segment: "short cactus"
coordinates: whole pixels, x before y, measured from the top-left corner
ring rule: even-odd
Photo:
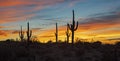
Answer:
[[[68,25],[67,23],[67,31],[66,31],[67,43],[69,43],[69,39],[70,35]]]
[[[20,36],[21,41],[24,41],[24,33],[22,29],[22,25],[21,28],[21,29],[19,33],[19,38]]]

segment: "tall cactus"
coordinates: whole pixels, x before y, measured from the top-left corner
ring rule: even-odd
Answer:
[[[29,29],[29,21],[27,24],[27,41],[30,41],[31,35],[32,37],[32,30]]]
[[[58,41],[58,27],[56,22],[56,34],[55,32],[56,40],[56,44]]]
[[[78,28],[78,20],[76,25],[75,23],[75,19],[74,16],[75,18],[74,14],[74,10],[72,11],[73,13],[73,19],[72,24],[68,24],[68,26],[72,33],[72,44],[74,44],[74,30],[75,32]]]
[[[22,29],[22,25],[21,28],[21,29],[19,33],[19,36],[22,42],[24,39],[24,33]]]
[[[67,39],[67,43],[69,43],[69,39],[70,35],[68,25],[67,23],[67,29],[66,33]]]

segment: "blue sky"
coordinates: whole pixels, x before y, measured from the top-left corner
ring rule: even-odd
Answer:
[[[0,10],[6,10],[10,8],[15,10],[19,10],[18,11],[17,13],[22,15],[11,15],[10,19],[17,17],[21,17],[24,16],[24,18],[22,19],[18,19],[14,20],[19,22],[18,23],[18,24],[23,21],[23,22],[32,21],[33,23],[37,23],[34,25],[36,25],[42,22],[41,26],[43,24],[49,24],[49,22],[52,24],[56,22],[59,22],[64,23],[64,24],[61,25],[63,25],[66,23],[64,22],[70,22],[70,21],[72,17],[71,12],[74,8],[76,16],[76,20],[78,20],[80,18],[88,18],[92,16],[95,16],[97,14],[101,14],[101,13],[103,14],[109,12],[117,11],[117,7],[118,9],[120,6],[119,2],[120,2],[119,0],[61,0],[61,1],[59,0],[54,3],[42,4],[41,5],[40,7],[44,7],[43,8],[33,11],[32,10],[34,7],[38,6],[39,9],[39,5],[36,5],[40,2],[47,2],[48,0],[43,1],[39,0],[35,0],[35,2],[39,2],[37,4],[33,4],[31,3],[27,5],[23,6],[20,6],[23,4],[16,6],[18,5],[14,6],[8,6],[3,8],[2,6]],[[28,12],[26,11],[25,12],[21,14],[19,11],[20,8],[20,12],[21,11],[28,10]],[[32,2],[32,0],[27,0],[27,3]],[[13,23],[17,23],[17,22],[12,21],[10,22],[14,22],[10,24],[13,25]],[[34,16],[29,17],[29,15],[31,15],[34,14]],[[7,23],[8,21],[7,25],[9,22],[9,20],[6,20]],[[6,1],[3,1],[3,3],[6,3]],[[52,3],[52,1],[54,2],[54,0],[51,0]],[[3,14],[6,15],[7,15],[7,13]],[[15,2],[13,1],[12,1],[13,3]],[[29,10],[31,10],[30,13]],[[5,20],[0,20],[3,21]],[[3,17],[2,19],[4,19]]]

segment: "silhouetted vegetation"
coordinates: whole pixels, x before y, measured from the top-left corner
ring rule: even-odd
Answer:
[[[107,44],[103,44],[99,41],[94,42],[92,43],[86,42],[82,42],[81,39],[76,39],[76,44],[74,41],[74,31],[76,31],[78,27],[78,21],[76,25],[75,23],[74,14],[74,9],[73,12],[73,20],[72,24],[67,24],[67,32],[66,30],[67,41],[63,42],[60,40],[58,40],[58,27],[56,22],[56,31],[55,35],[56,37],[56,41],[57,42],[53,43],[52,40],[50,40],[46,43],[42,43],[38,42],[38,40],[34,37],[32,37],[32,30],[29,29],[29,21],[27,24],[27,38],[24,38],[24,32],[22,30],[22,26],[20,31],[19,33],[20,41],[19,40],[9,39],[8,39],[4,41],[0,41],[0,61],[120,61],[120,42],[117,42],[117,43],[113,45]],[[69,43],[69,39],[70,35],[69,30],[70,29],[72,33],[72,43]],[[74,47],[73,45],[74,43]]]
[[[20,36],[21,41],[24,41],[24,33],[22,29],[22,25],[21,28],[21,29],[19,33],[19,38]]]
[[[72,33],[72,44],[74,44],[74,30],[75,32],[78,28],[78,20],[76,25],[75,23],[75,19],[74,16],[75,18],[74,13],[74,9],[73,11],[73,20],[72,24],[68,24],[68,26]]]
[[[66,33],[67,39],[67,43],[69,43],[69,39],[70,35],[68,27],[68,23],[67,25],[67,29]]]
[[[32,30],[29,29],[29,21],[27,24],[27,41],[30,41],[31,35],[32,37]]]
[[[56,22],[56,30],[55,34],[56,40],[56,44],[58,41],[58,27]]]
[[[57,44],[52,42],[52,41],[47,42],[49,43],[40,43],[36,41],[34,42],[35,41],[31,42],[29,45],[28,44],[26,49],[26,44],[27,42],[16,41],[11,39],[9,39],[5,41],[1,41],[0,44],[0,61],[116,61],[114,60],[119,61],[120,59],[119,60],[120,56],[120,47],[118,46],[120,46],[117,42],[115,45],[105,44],[103,44],[99,41],[91,43],[87,42],[78,42],[74,44],[74,48],[72,47],[72,43],[67,43],[61,42],[63,43],[57,43]],[[29,47],[29,51],[28,49]]]

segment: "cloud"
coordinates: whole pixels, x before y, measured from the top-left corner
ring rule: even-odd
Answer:
[[[8,37],[12,35],[13,34],[18,34],[20,32],[17,30],[0,30],[0,36],[4,36]]]
[[[50,0],[52,1],[46,0],[38,0],[40,1],[36,0],[14,0],[16,1],[12,0],[10,1],[8,0],[4,0],[0,1],[0,15],[3,15],[1,16],[0,17],[0,23],[3,23],[16,21],[25,20],[27,18],[33,17],[37,14],[33,12],[35,12],[45,8],[49,6],[50,6],[60,3],[64,2],[64,0]]]
[[[41,29],[43,28],[32,28],[32,30],[31,28],[32,32],[36,32],[37,33],[43,30]]]
[[[10,33],[11,35],[14,30],[0,30],[0,36],[4,36],[9,37]]]
[[[4,26],[0,26],[0,30],[2,28],[7,28]]]
[[[120,38],[113,38],[111,39],[107,39],[110,40],[120,40]]]
[[[0,36],[7,36],[7,33],[5,31],[1,30],[0,31]]]
[[[1,0],[0,3],[0,15],[3,15],[1,16],[0,17],[0,23],[6,23],[16,21],[23,21],[27,18],[34,18],[39,17],[37,14],[39,10],[39,13],[41,9],[42,10],[56,5],[59,4],[65,3],[69,5],[69,4],[72,5],[76,4],[76,2],[80,1],[78,0],[10,0],[12,1],[6,0]],[[41,14],[40,17],[46,16],[44,15],[42,16]]]
[[[94,30],[98,30],[107,28],[120,27],[119,22],[120,24],[120,15],[115,13],[113,14],[100,16],[99,15],[94,17],[83,19],[84,20],[80,22],[79,20],[79,28],[82,29],[83,29],[87,31]]]
[[[64,0],[50,0],[52,1],[46,0],[14,0],[16,1],[12,0],[11,1],[7,0],[2,0],[1,2],[0,0],[0,5],[1,7],[5,7],[18,6],[29,6],[42,5],[49,5],[56,4],[62,2],[64,2]]]
[[[51,37],[55,37],[52,35],[47,35],[49,36],[45,35],[47,36],[38,36],[41,37],[48,38]]]
[[[20,31],[16,30],[14,30],[13,29],[12,34],[19,34]],[[24,33],[26,32],[24,31],[23,31]]]
[[[14,38],[12,39],[19,38],[19,34],[20,30],[16,30],[12,29],[14,30],[0,30],[0,38],[1,36],[0,40],[4,40],[10,38]],[[32,36],[37,35],[34,33],[39,33],[40,32],[42,28],[34,28],[30,29],[32,30]],[[26,29],[23,29],[24,34],[26,37]]]
[[[79,2],[84,1],[82,0],[71,0],[69,1],[73,1],[69,3],[69,7],[72,7]]]
[[[37,34],[39,30],[40,31],[43,29],[41,28],[33,28],[29,30],[32,30],[33,33],[37,32]],[[19,34],[20,30],[9,30],[7,31],[11,31],[12,34]],[[23,29],[23,31],[25,34],[27,30]]]

